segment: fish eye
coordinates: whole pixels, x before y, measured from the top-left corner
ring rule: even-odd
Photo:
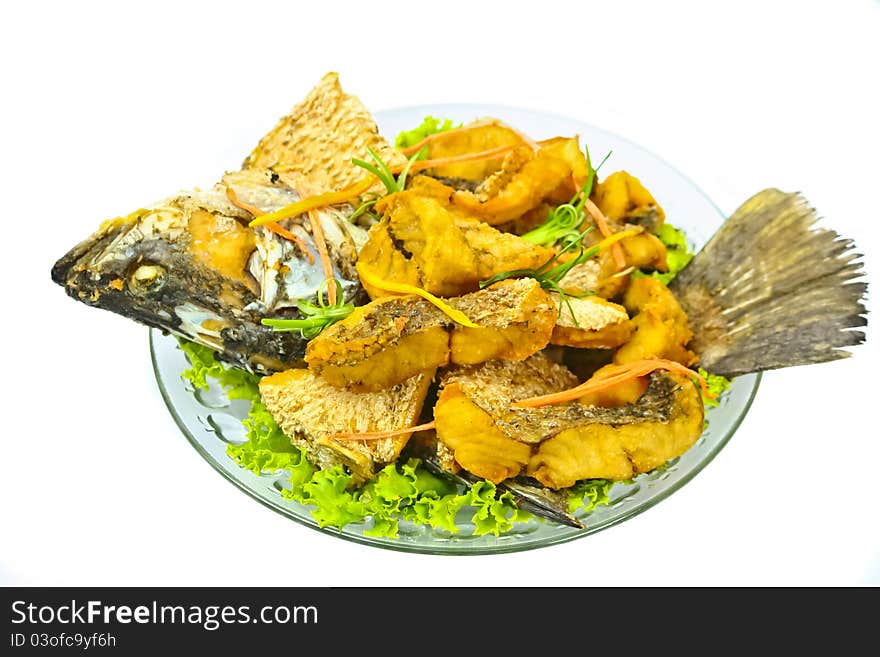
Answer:
[[[165,268],[158,265],[145,265],[138,266],[129,277],[129,288],[133,293],[141,295],[156,292],[163,286],[167,277]]]

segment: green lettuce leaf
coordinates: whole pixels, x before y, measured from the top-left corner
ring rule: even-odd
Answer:
[[[427,115],[420,126],[408,131],[403,131],[398,134],[395,141],[395,147],[403,149],[410,147],[418,143],[428,136],[461,127],[461,123],[456,125],[449,119],[439,119]],[[428,154],[423,152],[417,159],[425,159]]]
[[[721,394],[729,388],[732,382],[731,380],[719,375],[715,375],[708,373],[704,368],[698,368],[699,375],[705,379],[710,393],[714,395],[714,398],[708,397],[700,391],[705,408],[711,408],[719,405]]]
[[[666,247],[666,253],[668,272],[653,271],[649,272],[639,271],[633,273],[634,278],[645,276],[653,277],[666,285],[690,262],[694,255],[687,242],[684,232],[674,227],[667,222],[662,225],[657,232],[657,236]]]
[[[349,524],[372,520],[372,525],[363,532],[373,536],[398,537],[401,520],[454,533],[461,531],[457,520],[462,513],[473,522],[475,535],[491,534],[498,536],[510,530],[517,523],[532,520],[532,515],[518,508],[511,493],[501,492],[491,482],[481,481],[464,490],[427,470],[418,459],[388,465],[370,482],[359,488],[354,485],[353,478],[341,466],[320,470],[310,463],[303,451],[290,442],[260,399],[257,376],[220,363],[211,349],[180,339],[181,347],[190,362],[190,368],[182,373],[183,378],[199,389],[209,388],[208,378],[212,378],[225,388],[230,396],[251,401],[250,410],[243,422],[247,430],[247,442],[226,447],[228,455],[242,467],[257,474],[287,471],[288,477],[282,496],[308,506],[319,526],[341,529]],[[578,484],[573,495],[579,499],[576,509],[585,506],[587,510],[608,501],[607,491],[612,482],[596,480]]]
[[[242,399],[254,402],[260,400],[259,387],[259,377],[239,368],[227,367],[217,360],[214,351],[208,347],[178,338],[178,342],[181,348],[187,356],[191,366],[181,374],[182,378],[191,382],[195,389],[208,389],[207,377],[213,378],[224,388],[229,399]]]
[[[581,509],[585,512],[593,510],[595,507],[609,503],[609,492],[615,482],[601,479],[593,479],[579,482],[574,485],[569,491],[569,512],[573,514]]]

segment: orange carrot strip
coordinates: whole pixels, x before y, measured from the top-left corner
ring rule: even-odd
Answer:
[[[426,145],[434,141],[440,137],[444,137],[456,133],[464,132],[495,123],[494,119],[474,122],[468,125],[429,135],[415,144],[406,148],[399,149],[403,155],[409,156],[417,152]]]
[[[595,221],[600,232],[606,237],[610,236],[611,231],[606,219],[600,209],[587,197],[584,205]],[[615,244],[612,248],[612,254],[619,271],[626,266],[625,256],[619,244]]]
[[[432,304],[454,321],[466,327],[479,328],[479,326],[469,319],[466,314],[459,310],[453,308],[443,300],[421,288],[408,284],[385,280],[375,273],[370,271],[362,260],[355,265],[362,282],[384,291],[402,294],[411,294],[419,296]]]
[[[250,226],[257,226],[272,222],[275,222],[302,214],[310,210],[350,201],[356,198],[370,189],[377,180],[372,176],[368,176],[358,182],[340,191],[324,193],[305,198],[271,213],[265,214],[251,222]]]
[[[265,213],[257,207],[244,202],[238,199],[237,194],[231,186],[225,185],[226,193],[225,191],[226,196],[231,203],[255,217],[259,217]]]
[[[284,228],[275,222],[264,225],[267,229],[296,244],[300,247],[301,251],[305,253],[309,260],[310,264],[314,262],[314,258],[301,237]],[[242,209],[248,212],[255,218],[259,217],[265,214],[257,207],[239,200],[233,188],[227,185],[226,188],[226,195],[230,202]]]
[[[664,370],[683,374],[692,378],[696,378],[701,387],[703,394],[710,399],[716,397],[710,391],[706,382],[698,373],[676,362],[665,359],[644,359],[611,368],[599,375],[595,375],[580,385],[565,391],[524,399],[514,403],[514,407],[531,408],[572,401],[590,393],[598,392],[632,379],[647,375],[656,370]]]
[[[329,438],[345,440],[378,440],[399,435],[420,431],[427,430],[435,428],[435,422],[433,421],[421,425],[395,430],[373,432],[357,433],[334,433]]]
[[[414,172],[455,163],[485,159],[497,158],[497,157],[505,154],[518,147],[518,145],[504,146],[492,149],[431,160],[422,160],[413,162],[410,168],[410,172]],[[402,171],[403,167],[395,167],[390,170],[394,173]]]

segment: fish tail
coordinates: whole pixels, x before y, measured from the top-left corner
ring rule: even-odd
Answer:
[[[694,336],[690,346],[700,357],[700,365],[710,372],[729,377],[758,371],[837,360],[851,354],[843,348],[863,343],[866,334],[856,328],[867,326],[866,311],[863,300],[867,290],[860,254],[853,251],[854,243],[831,230],[817,226],[818,216],[801,195],[766,188],[742,204],[695,257],[669,284],[689,318]]]

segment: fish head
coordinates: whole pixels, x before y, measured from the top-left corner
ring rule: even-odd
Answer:
[[[299,364],[304,353],[304,343],[297,334],[278,334],[259,323],[266,310],[260,302],[260,284],[246,266],[256,250],[254,235],[235,214],[237,208],[221,206],[220,199],[210,195],[189,194],[104,222],[96,232],[57,261],[52,269],[52,280],[63,286],[68,295],[90,306],[105,309],[214,349],[225,360],[256,373],[275,371]]]
[[[312,234],[302,221],[290,220],[286,229],[301,239],[295,244],[264,228],[249,228],[250,214],[230,202],[223,187],[184,193],[123,217],[105,221],[93,235],[70,250],[52,266],[52,280],[64,287],[68,295],[90,306],[105,309],[214,349],[223,359],[256,373],[267,373],[302,364],[306,341],[296,332],[278,333],[260,323],[263,317],[299,318],[298,301],[313,299],[326,278]],[[362,294],[354,266],[362,230],[327,211],[319,214],[333,263],[333,274],[341,283],[345,300],[353,300]],[[253,181],[239,177],[226,183],[235,185],[239,197],[272,211],[300,198],[281,184],[268,186],[260,179]]]
[[[64,288],[68,295],[88,305],[114,311],[155,327],[173,330],[177,327],[171,311],[177,301],[192,293],[182,289],[185,281],[174,275],[176,267],[180,266],[186,246],[186,226],[182,214],[172,209],[153,208],[138,210],[126,216],[105,221],[94,234],[77,245],[55,263],[51,272],[52,279]]]

